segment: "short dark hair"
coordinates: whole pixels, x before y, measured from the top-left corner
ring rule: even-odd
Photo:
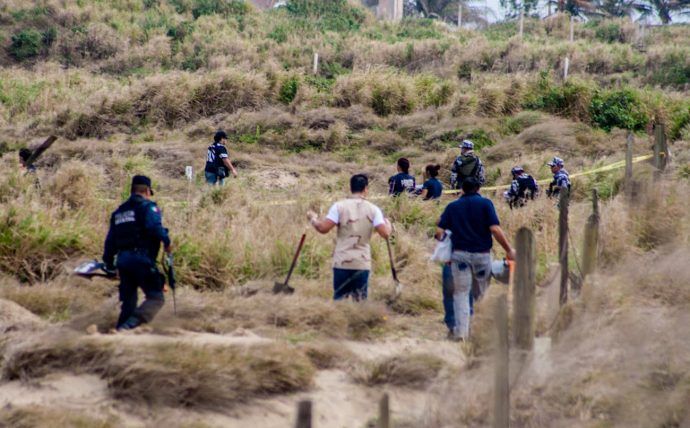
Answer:
[[[356,174],[351,177],[350,182],[350,187],[351,193],[359,193],[363,192],[368,185],[369,180],[367,176],[363,174]]]
[[[214,142],[218,143],[219,142],[223,139],[227,139],[227,135],[223,130],[219,130],[215,133],[214,138]]]
[[[31,156],[32,155],[32,151],[30,149],[26,148],[21,148],[19,151],[19,158],[26,162]]]
[[[409,172],[410,164],[409,160],[405,158],[399,158],[397,162],[397,164],[405,174]]]
[[[480,182],[475,178],[473,177],[468,177],[463,180],[462,185],[462,189],[465,194],[478,192],[481,186]]]
[[[441,166],[438,164],[434,165],[432,164],[428,164],[425,169],[428,176],[434,178],[438,176]]]

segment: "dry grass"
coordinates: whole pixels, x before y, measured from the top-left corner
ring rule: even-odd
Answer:
[[[40,406],[28,406],[24,407],[16,408],[5,410],[0,417],[0,427],[29,428],[54,426],[58,426],[80,428],[114,428],[120,426],[119,422],[115,417],[104,418],[89,416],[80,411],[59,409]]]
[[[444,367],[444,360],[432,354],[428,354],[416,353],[418,354],[400,355],[387,358],[353,369],[352,375],[355,381],[371,386],[387,384],[415,388],[423,388],[433,382],[436,377]]]
[[[70,371],[76,373],[95,373],[107,380],[109,390],[116,399],[137,402],[144,401],[149,405],[221,410],[227,410],[230,406],[263,396],[288,393],[306,389],[311,385],[314,369],[308,357],[296,349],[283,345],[260,345],[248,347],[191,345],[182,343],[154,344],[139,346],[128,345],[125,337],[119,345],[84,340],[75,335],[58,333],[37,341],[29,341],[8,349],[2,370],[4,379],[29,379],[43,376],[54,371]]]

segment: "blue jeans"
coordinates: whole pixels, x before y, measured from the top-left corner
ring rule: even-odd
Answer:
[[[454,284],[453,282],[452,269],[450,264],[442,264],[442,289],[444,313],[444,321],[450,331],[454,330],[455,325],[455,318],[453,298]],[[469,296],[470,310],[470,315],[473,315],[473,309],[474,297],[471,292]]]
[[[221,177],[216,174],[212,172],[205,171],[205,174],[206,182],[211,185],[216,185],[214,184],[218,183],[218,185],[223,186],[224,184],[224,177]]]
[[[366,270],[356,270],[333,268],[333,275],[334,300],[341,300],[351,296],[354,301],[367,300],[368,280],[370,271]]]
[[[450,264],[444,264],[442,267],[442,290],[444,314],[444,321],[448,328],[451,332],[455,326],[455,321],[453,301],[453,283],[452,270]]]
[[[453,251],[451,264],[454,289],[453,293],[455,318],[456,324],[453,331],[454,335],[459,338],[465,338],[469,337],[471,309],[471,295],[474,294],[475,301],[479,301],[488,287],[491,276],[491,253],[473,253],[462,251]]]
[[[130,251],[122,251],[117,258],[117,267],[120,278],[119,293],[121,304],[121,310],[116,327],[124,327],[133,328],[143,323],[150,323],[164,304],[163,285],[164,281],[162,275],[158,270],[154,261],[141,253]],[[145,295],[144,303],[137,307],[138,301],[138,288],[142,289]]]

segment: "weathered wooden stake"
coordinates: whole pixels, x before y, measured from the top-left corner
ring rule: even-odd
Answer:
[[[596,270],[599,236],[599,223],[598,194],[596,189],[593,189],[592,193],[593,203],[593,211],[588,219],[585,227],[582,269],[582,283],[587,276]]]
[[[520,10],[519,23],[519,37],[521,38],[523,37],[524,29],[524,0]]]
[[[379,411],[378,428],[390,428],[390,399],[388,393],[384,393],[384,394],[379,403]]]
[[[654,156],[654,164],[657,170],[657,175],[665,170],[668,158],[668,151],[665,132],[665,126],[662,124],[656,124],[654,128],[655,133]]]
[[[457,24],[458,28],[462,28],[462,1],[459,1],[458,4],[458,17]]]
[[[297,415],[296,428],[312,428],[312,404],[311,400],[305,400],[298,403],[298,411]]]
[[[314,53],[313,66],[313,74],[315,74],[316,75],[318,73],[319,57],[318,53]]]
[[[625,163],[626,161],[625,170],[624,182],[625,190],[626,194],[629,199],[631,192],[632,188],[633,170],[633,155],[634,135],[632,131],[629,131],[627,137],[626,148],[626,152]]]
[[[574,42],[574,17],[572,16],[570,16],[570,25],[569,40],[571,43]]]
[[[494,399],[495,397],[493,428],[508,428],[510,417],[510,400],[509,377],[509,351],[508,328],[507,301],[506,294],[500,296],[496,304],[495,313],[495,320],[497,328],[498,338],[497,355],[496,362]]]
[[[569,57],[566,56],[564,61],[563,78],[565,80],[567,80],[569,71],[569,67],[570,63]]]
[[[569,276],[568,259],[568,216],[569,192],[567,188],[560,188],[559,209],[560,209],[559,222],[559,256],[561,273],[560,288],[560,298],[559,296],[560,305],[566,304],[568,300],[568,280]]]
[[[534,342],[535,330],[536,286],[536,246],[534,236],[530,229],[523,227],[518,230],[515,240],[516,244],[515,279],[513,291],[513,304],[514,340],[517,347],[524,350],[531,350]]]

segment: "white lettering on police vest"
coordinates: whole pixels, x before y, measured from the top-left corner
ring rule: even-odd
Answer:
[[[114,217],[114,224],[117,225],[130,222],[136,222],[135,213],[133,210],[129,210],[120,213],[116,213]]]
[[[408,189],[414,187],[414,180],[412,179],[403,179],[401,180],[401,184],[404,188]]]

